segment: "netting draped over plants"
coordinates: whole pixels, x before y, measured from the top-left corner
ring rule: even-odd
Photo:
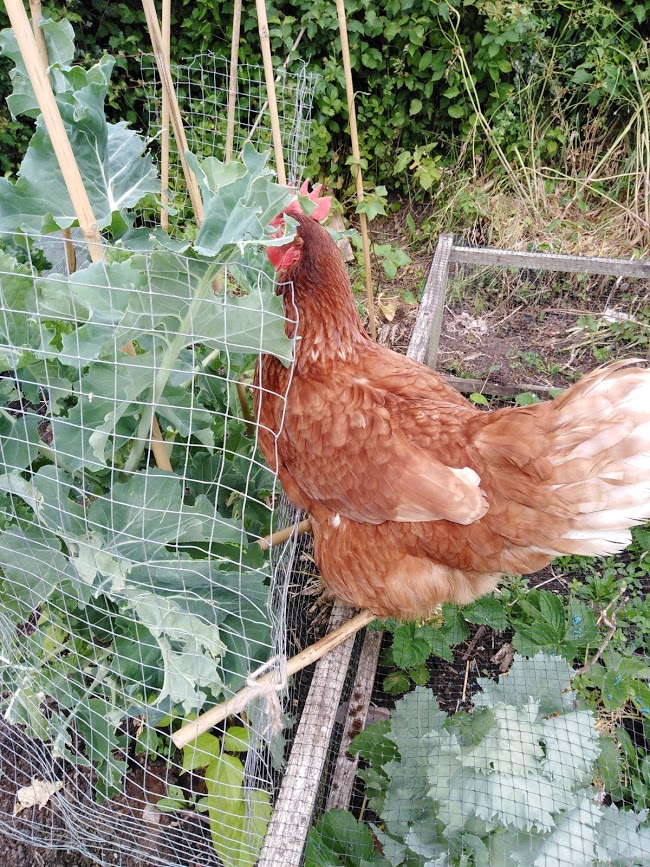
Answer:
[[[32,238],[25,265],[5,252],[0,263],[3,292],[2,320],[3,392],[1,547],[4,577],[1,595],[1,632],[6,722],[24,725],[24,735],[50,744],[49,762],[27,776],[62,782],[62,794],[81,834],[82,820],[73,804],[85,785],[106,798],[120,793],[133,755],[150,762],[170,750],[162,733],[175,717],[192,715],[242,686],[247,675],[272,654],[273,611],[269,604],[270,565],[254,540],[270,530],[274,477],[256,455],[254,433],[247,435],[237,406],[235,382],[247,366],[247,353],[265,346],[290,353],[282,313],[274,304],[268,277],[249,266],[238,274],[238,296],[231,296],[231,270],[222,270],[223,291],[215,297],[211,284],[212,265],[169,251],[154,251],[88,267],[72,276],[39,277],[35,262],[40,238]],[[174,472],[161,471],[139,455],[148,443],[141,421],[155,406]],[[168,791],[173,782],[173,763],[149,773]],[[131,337],[140,350],[133,358],[122,350]],[[134,831],[124,816],[124,836],[133,848]],[[250,732],[235,753],[255,746]],[[209,287],[209,296],[195,300],[202,283]],[[217,749],[218,739],[212,735],[207,756]],[[91,824],[94,813],[89,803],[86,818]],[[190,761],[201,767],[194,750]],[[259,807],[268,807],[266,792]]]
[[[107,123],[103,109],[113,63],[106,57],[87,70],[73,65],[73,33],[68,22],[43,21],[53,90],[105,243],[69,269],[64,231],[76,218],[12,31],[0,33],[0,47],[15,63],[10,109],[38,120],[17,181],[0,180],[0,562],[0,669],[3,716],[0,739],[0,827],[31,842],[77,849],[111,865],[133,855],[153,864],[253,864],[268,820],[280,748],[272,739],[275,707],[261,698],[238,725],[223,726],[178,752],[169,739],[173,729],[237,691],[260,665],[284,652],[283,587],[275,583],[270,556],[257,542],[272,531],[277,479],[257,451],[257,426],[249,407],[254,367],[259,352],[271,352],[290,366],[294,345],[285,332],[285,312],[264,247],[274,243],[269,223],[294,197],[275,182],[265,155],[246,143],[241,161],[226,166],[202,146],[190,159],[206,207],[202,226],[173,238],[145,224],[159,190],[156,168],[141,137],[122,123]]]

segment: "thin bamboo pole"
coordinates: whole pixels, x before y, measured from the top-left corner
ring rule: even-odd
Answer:
[[[318,641],[287,661],[286,668],[287,677],[291,676],[324,656],[356,633],[375,619],[375,615],[368,610],[364,610]],[[247,686],[225,702],[212,708],[199,716],[195,721],[187,724],[172,735],[173,742],[179,748],[186,746],[202,734],[228,717],[233,707],[241,706],[242,698],[248,692],[253,698],[257,692],[257,688]],[[271,672],[256,679],[257,685],[271,682],[273,677]]]
[[[102,241],[94,214],[86,191],[46,72],[35,36],[28,19],[22,0],[6,0],[5,5],[21,54],[58,162],[76,215],[88,246],[90,258],[94,262],[100,261],[103,257]]]
[[[360,161],[360,152],[357,127],[348,35],[344,0],[336,0],[336,4],[339,27],[346,88],[347,102],[352,150],[354,162],[353,171],[356,184],[357,200],[360,204],[364,200],[363,179]],[[372,339],[376,340],[376,327],[370,255],[370,244],[368,226],[366,214],[359,214],[364,258],[365,278],[370,332]]]
[[[200,225],[203,220],[203,205],[196,177],[187,162],[185,155],[188,150],[188,145],[170,71],[165,59],[165,54],[162,34],[155,7],[154,0],[141,0],[145,15],[163,91],[167,96],[170,113],[170,118],[175,137],[184,174],[196,222]]]
[[[246,138],[245,142],[250,142],[262,119],[265,111],[267,110],[269,103],[267,99],[263,104]],[[287,68],[293,54],[299,45],[306,31],[306,28],[302,28],[299,32],[292,46],[283,63],[283,69]],[[280,73],[275,76],[275,83],[279,83],[281,79]]]
[[[169,100],[166,90],[162,87],[161,118],[161,167],[160,171],[161,187],[161,227],[167,232],[169,228],[169,213],[167,207],[169,203],[169,172],[170,150],[170,113]],[[162,45],[165,67],[170,70],[171,56],[170,42],[171,38],[171,0],[162,0],[162,24],[161,29]]]
[[[32,23],[32,27],[42,65],[46,75],[49,64],[45,36],[43,30],[39,27],[39,22],[42,16],[42,7],[41,0],[29,0]],[[71,231],[68,227],[61,230],[61,234],[64,240],[64,249],[68,273],[74,273],[76,270],[76,258]]]
[[[286,185],[286,176],[283,153],[274,77],[267,16],[265,4],[265,0],[256,0],[259,34],[262,51],[269,108],[277,176],[279,184]]]
[[[33,89],[77,218],[87,244],[91,260],[95,263],[103,260],[103,246],[96,219],[89,199],[46,72],[47,64],[43,66],[43,56],[21,0],[6,0],[5,5]],[[172,470],[157,420],[153,421],[152,448],[158,467]],[[134,345],[130,344],[123,349],[130,355],[135,355]]]
[[[289,540],[292,536],[302,534],[307,532],[311,529],[311,525],[309,519],[305,519],[299,523],[296,528],[292,525],[283,528],[268,536],[259,539],[258,543],[262,550],[267,550],[274,546]]]
[[[227,131],[225,149],[225,162],[228,163],[232,159],[234,140],[235,117],[238,73],[238,52],[240,39],[242,0],[235,0],[233,14],[233,28],[232,33],[227,114]]]

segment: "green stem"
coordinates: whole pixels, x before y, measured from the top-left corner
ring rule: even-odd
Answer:
[[[188,341],[188,330],[194,320],[194,315],[197,303],[203,301],[212,284],[213,279],[224,266],[223,262],[212,264],[206,271],[198,285],[194,297],[189,306],[188,310],[179,327],[179,332],[166,350],[154,379],[151,391],[150,404],[143,411],[130,455],[124,466],[124,471],[133,472],[137,468],[150,436],[156,406],[166,386],[178,356]]]

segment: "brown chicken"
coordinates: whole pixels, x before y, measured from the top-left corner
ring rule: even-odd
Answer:
[[[289,370],[271,355],[262,356],[257,367],[256,411],[260,424],[260,446],[291,502],[311,514],[316,560],[323,580],[340,599],[380,615],[411,619],[425,616],[441,602],[467,603],[494,589],[502,575],[536,572],[561,554],[609,554],[630,544],[630,527],[650,517],[650,371],[620,361],[590,373],[552,402],[490,412],[478,411],[435,372],[371,341],[363,331],[342,257],[326,229],[292,205],[290,213],[298,222],[297,237],[284,247],[270,248],[269,257],[279,271],[287,319],[298,320],[295,364]],[[297,326],[286,324],[290,336]]]

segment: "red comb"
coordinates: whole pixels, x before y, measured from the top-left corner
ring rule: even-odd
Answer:
[[[320,222],[327,217],[331,208],[332,198],[328,196],[322,197],[320,195],[323,185],[319,184],[309,193],[309,180],[305,180],[298,191],[299,195],[309,199],[315,206],[309,215],[315,221]],[[304,212],[299,201],[293,203],[286,209],[286,213],[299,213]]]

